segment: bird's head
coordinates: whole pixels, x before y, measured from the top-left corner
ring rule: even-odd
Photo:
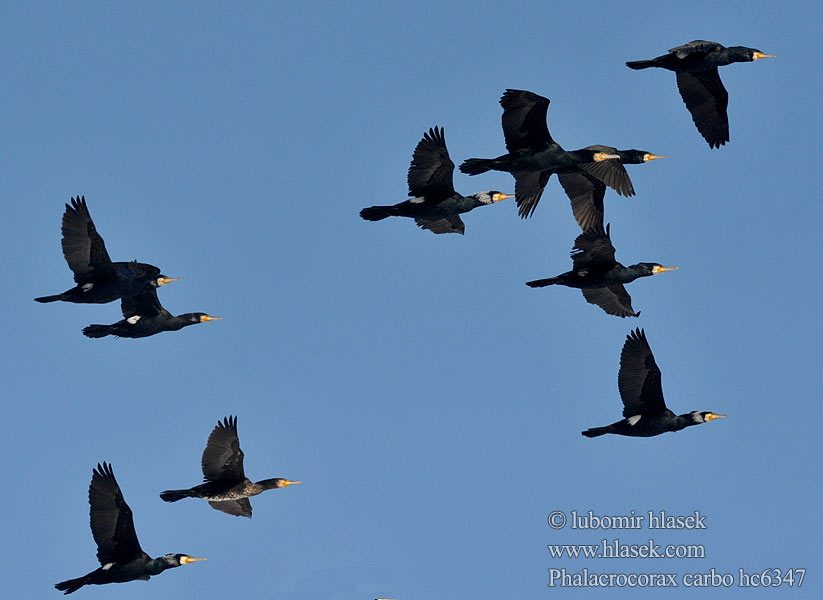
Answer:
[[[627,164],[642,164],[657,159],[668,158],[668,155],[657,155],[646,151],[633,149],[629,150],[619,151],[622,163]]]
[[[161,558],[171,567],[176,567],[194,562],[207,560],[206,558],[198,557],[192,557],[188,555],[184,554],[166,554]]]
[[[762,58],[774,58],[775,55],[766,54],[756,49],[746,47],[737,46],[728,48],[728,50],[736,60],[736,62],[749,62],[758,60]]]
[[[708,411],[692,411],[691,416],[695,423],[700,424],[720,418],[728,417],[726,414],[719,414]]]
[[[492,190],[490,191],[483,191],[473,195],[480,202],[485,205],[490,205],[512,197],[513,199],[514,195],[507,194]]]
[[[155,287],[160,287],[169,283],[180,280],[180,278],[171,278],[167,276],[161,274],[152,282]]]
[[[678,267],[674,266],[666,266],[656,263],[639,263],[630,267],[634,270],[640,272],[640,276],[649,276],[668,271],[678,270]]]
[[[270,489],[276,489],[285,487],[296,484],[300,484],[303,482],[298,480],[294,481],[282,478],[274,478],[270,479],[265,479],[256,483],[267,490]]]

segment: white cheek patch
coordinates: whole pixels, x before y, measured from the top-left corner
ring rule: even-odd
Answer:
[[[423,197],[417,197],[409,199],[409,202],[413,204],[419,204],[425,202],[425,198]]]
[[[641,419],[641,415],[635,415],[626,419],[627,423],[631,426],[633,426],[637,424]]]
[[[102,570],[109,570],[115,563],[111,562],[113,563],[108,563],[102,566]]]
[[[129,318],[128,317],[127,322],[132,325],[136,324],[141,318],[141,316],[139,315],[135,315]]]
[[[92,289],[94,284],[92,283],[86,283],[81,288],[83,292],[87,292]]]

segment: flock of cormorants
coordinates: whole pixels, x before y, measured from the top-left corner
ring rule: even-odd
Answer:
[[[556,174],[571,203],[573,214],[583,232],[577,237],[571,254],[573,269],[558,276],[526,282],[531,288],[558,285],[581,289],[585,299],[611,315],[639,317],[624,286],[638,278],[676,269],[645,261],[627,267],[617,262],[608,224],[604,225],[604,197],[607,186],[623,196],[635,195],[625,164],[639,164],[666,157],[639,150],[621,150],[601,144],[566,152],[550,135],[546,122],[549,99],[529,91],[509,89],[501,96],[502,124],[507,153],[492,159],[468,158],[459,169],[472,176],[492,170],[510,172],[515,180],[515,195],[486,190],[465,197],[453,188],[454,165],[447,151],[443,129],[436,126],[425,133],[416,147],[408,173],[409,199],[392,206],[373,206],[360,211],[361,218],[375,222],[391,216],[412,217],[418,226],[438,234],[466,232],[460,214],[513,197],[522,218],[531,217],[552,174]],[[157,288],[179,279],[165,276],[153,264],[111,261],[82,196],[67,203],[62,222],[62,250],[77,286],[59,294],[34,299],[39,302],[107,303],[120,299],[124,319],[111,325],[89,325],[81,332],[92,339],[107,336],[140,338],[219,318],[200,312],[174,316],[159,303]],[[101,567],[81,577],[54,585],[67,595],[86,585],[149,579],[167,569],[206,559],[171,553],[153,560],[140,548],[131,513],[109,463],[103,462],[94,469],[89,491],[90,523]],[[758,50],[697,40],[675,48],[658,58],[625,63],[632,69],[657,67],[675,71],[678,88],[697,128],[712,149],[729,142],[727,107],[729,97],[718,75],[718,66],[773,57]],[[662,393],[661,375],[643,330],[638,328],[628,335],[621,354],[618,387],[624,407],[622,419],[609,425],[587,429],[582,435],[594,438],[608,433],[647,438],[727,416],[703,410],[677,415],[666,407]],[[245,476],[235,416],[220,420],[210,435],[201,460],[204,483],[188,489],[162,491],[160,498],[168,503],[190,497],[206,499],[212,507],[229,515],[252,517],[251,496],[302,482],[279,478],[267,479],[254,483]]]

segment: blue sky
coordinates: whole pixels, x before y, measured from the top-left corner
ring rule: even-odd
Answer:
[[[609,573],[692,572],[809,568],[803,589],[773,588],[768,597],[819,595],[820,473],[820,198],[819,188],[820,6],[814,3],[566,3],[315,3],[82,3],[33,3],[5,6],[0,26],[2,137],[0,156],[7,233],[3,236],[5,431],[0,562],[8,598],[57,597],[52,584],[96,568],[86,496],[93,465],[111,461],[147,553],[185,552],[209,561],[167,572],[149,582],[83,588],[77,598],[223,598],[233,588],[264,598],[300,599],[600,597],[601,590],[547,588],[549,568]],[[681,270],[630,285],[639,320],[610,318],[568,288],[527,289],[525,281],[566,271],[577,226],[557,181],[552,179],[532,220],[519,220],[512,200],[466,214],[466,236],[435,236],[400,218],[370,224],[357,217],[361,207],[403,201],[411,152],[425,129],[441,124],[454,162],[504,152],[498,98],[506,88],[528,89],[550,98],[549,130],[568,150],[598,143],[670,155],[670,159],[629,168],[637,197],[606,196],[606,214],[619,261],[676,264]],[[205,311],[224,320],[142,340],[85,339],[82,326],[119,320],[119,305],[36,304],[32,299],[73,285],[58,243],[63,203],[82,193],[114,260],[140,259],[184,279],[160,290],[160,300],[174,313]],[[725,67],[720,74],[730,94],[730,144],[711,151],[691,123],[669,71],[629,71],[623,62],[653,57],[695,38],[756,47],[778,59]],[[730,418],[653,439],[583,438],[579,431],[620,418],[616,379],[622,341],[634,326],[644,327],[663,375],[664,395],[675,413],[710,409]],[[254,519],[231,518],[198,501],[161,503],[160,490],[198,484],[200,453],[216,420],[236,413],[249,477],[302,479],[304,484],[253,498]],[[705,531],[553,531],[545,521],[552,510],[618,515],[651,510],[708,515]],[[616,538],[625,543],[703,544],[706,559],[552,560],[546,544],[581,544]],[[471,178],[457,173],[454,187],[467,195],[487,188],[513,192],[513,179],[503,172]],[[613,597],[683,596],[691,590],[614,589]],[[714,597],[740,598],[746,591],[713,589]]]

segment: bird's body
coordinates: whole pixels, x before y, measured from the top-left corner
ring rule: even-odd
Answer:
[[[728,101],[728,94],[719,76],[718,67],[729,65],[736,62],[750,62],[763,58],[774,57],[755,49],[739,46],[725,47],[718,43],[702,40],[696,40],[689,43],[670,49],[668,53],[650,60],[632,61],[626,63],[628,67],[637,70],[655,67],[669,70],[675,72],[679,91],[699,131],[711,148],[717,148],[729,141],[729,127],[727,111]]]
[[[449,157],[442,128],[434,127],[425,133],[415,149],[408,175],[409,194],[414,197],[400,203],[389,206],[374,206],[363,209],[360,213],[362,219],[376,221],[392,216],[397,216],[413,218],[419,227],[438,233],[464,233],[466,227],[459,215],[470,211],[478,207],[492,204],[513,196],[495,191],[485,191],[469,196],[463,196],[455,191],[453,185],[454,164]]]
[[[656,263],[640,263],[626,267],[615,260],[615,251],[610,239],[609,227],[596,226],[587,230],[576,238],[572,252],[573,270],[554,277],[527,282],[528,287],[545,287],[551,285],[561,285],[583,290],[583,295],[589,303],[598,305],[608,314],[623,317],[640,315],[632,307],[630,297],[624,286],[638,278],[676,269],[676,267],[666,267]]]
[[[125,297],[121,301],[121,308],[124,319],[113,324],[109,325],[92,324],[83,329],[83,334],[91,338],[100,338],[110,335],[127,338],[139,338],[151,336],[166,331],[177,331],[186,326],[208,321],[221,319],[202,313],[190,313],[174,316],[160,304],[156,291],[151,289],[134,296]]]
[[[69,267],[73,272],[76,286],[60,294],[36,298],[35,300],[42,303],[61,301],[76,303],[107,303],[123,298],[133,296],[176,280],[161,274],[160,269],[152,265],[136,262],[111,262],[104,241],[97,231],[89,213],[84,197],[71,198],[71,205],[66,204],[62,225],[62,246],[64,257]]]
[[[194,558],[184,554],[169,554],[153,559],[141,549],[134,527],[132,512],[125,500],[110,466],[105,462],[95,468],[89,489],[90,523],[94,539],[98,547],[97,557],[100,562],[101,567],[79,578],[63,581],[54,587],[68,595],[85,585],[96,584],[119,583],[137,580],[147,580],[167,569],[206,559]]]
[[[634,437],[651,437],[667,432],[679,431],[687,427],[700,424],[726,416],[707,411],[698,411],[677,415],[666,407],[662,392],[661,375],[643,330],[637,329],[629,334],[621,352],[621,364],[618,377],[618,386],[624,407],[623,414],[624,418],[607,426],[591,428],[581,433],[587,437],[597,437],[608,433]]]
[[[279,478],[268,479],[252,483],[245,475],[243,464],[244,454],[240,448],[236,417],[229,417],[218,423],[210,435],[201,459],[201,465],[205,482],[188,489],[162,491],[160,498],[167,502],[174,502],[187,497],[206,499],[214,509],[233,515],[251,518],[252,508],[248,498],[259,494],[266,490],[285,487],[302,482]]]
[[[596,226],[604,227],[604,198],[607,185],[583,169],[577,169],[558,173],[558,179],[571,203],[572,211],[576,220],[583,231]],[[613,147],[598,145],[586,147],[587,150],[618,156],[620,164],[643,164],[652,160],[663,158],[668,158],[664,155],[657,155],[641,150],[619,150]],[[630,180],[626,195],[634,195],[634,190]]]
[[[552,139],[547,127],[546,118],[550,100],[528,91],[508,89],[499,100],[503,110],[502,125],[508,153],[492,159],[472,158],[466,160],[459,166],[461,171],[470,175],[476,175],[492,170],[509,172],[515,177],[515,197],[520,216],[524,218],[532,215],[551,175],[569,172],[584,172],[623,195],[630,195],[634,193],[629,176],[619,161],[614,160],[618,155],[596,150],[586,149],[567,151]]]

